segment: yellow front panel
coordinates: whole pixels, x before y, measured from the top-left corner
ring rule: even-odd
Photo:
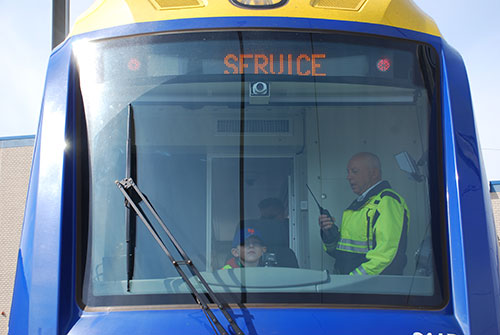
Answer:
[[[229,0],[102,0],[96,2],[91,8],[78,19],[71,33],[73,35],[100,29],[141,22],[147,22],[193,18],[228,17],[279,17],[312,18],[371,23],[392,26],[440,36],[440,32],[433,20],[424,13],[410,0],[290,0],[283,7],[262,10],[252,9],[245,9],[234,6]]]

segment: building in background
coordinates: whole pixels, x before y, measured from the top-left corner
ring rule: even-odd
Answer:
[[[0,334],[7,334],[13,288],[24,211],[30,173],[35,135],[31,136],[20,136],[16,137],[0,138],[0,315]]]
[[[497,235],[500,243],[500,181],[491,181],[490,184],[490,193],[493,211],[494,216]]]

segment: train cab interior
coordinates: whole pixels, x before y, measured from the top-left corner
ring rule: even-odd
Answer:
[[[190,223],[200,229],[200,218],[206,233],[205,240],[197,244],[197,254],[204,255],[203,263],[208,270],[222,269],[229,253],[234,236],[241,224],[265,231],[265,242],[289,248],[296,255],[298,266],[310,269],[332,269],[334,259],[323,252],[318,222],[319,210],[313,197],[340,222],[343,212],[356,197],[346,179],[346,165],[350,158],[358,152],[375,152],[381,161],[383,177],[407,202],[410,212],[410,221],[407,274],[415,272],[415,253],[424,239],[429,222],[429,199],[423,174],[415,176],[402,169],[397,160],[404,153],[415,161],[425,162],[426,153],[422,142],[427,121],[417,113],[418,104],[406,105],[381,104],[373,106],[302,106],[292,111],[290,107],[251,106],[247,109],[244,122],[248,129],[242,139],[239,119],[234,117],[238,112],[231,111],[210,113],[206,107],[196,111],[181,110],[188,125],[198,122],[205,134],[198,134],[205,150],[183,158],[176,170],[190,172],[185,175],[170,173],[177,180],[158,188],[159,192],[175,192],[175,197],[183,197],[190,206],[174,206],[180,209],[189,207]],[[150,173],[156,175],[166,174],[177,155],[172,147],[162,152],[163,158],[149,158],[157,162],[164,161],[164,166],[158,164]],[[282,203],[283,213],[267,220],[258,205],[267,199],[274,199]],[[178,140],[185,134],[190,137],[193,133],[179,125],[169,136]],[[139,104],[133,108],[139,114],[143,107]],[[173,195],[169,202],[176,202]],[[204,186],[200,195],[200,183]],[[162,184],[161,178],[154,182]],[[150,121],[157,119],[156,114]],[[168,205],[159,203],[159,207]]]
[[[238,108],[211,106],[196,108],[139,101],[133,103],[136,153],[137,183],[148,196],[182,243],[189,248],[203,270],[216,270],[222,268],[227,260],[235,233],[242,224],[266,230],[266,243],[289,249],[297,259],[290,264],[309,269],[331,269],[335,260],[323,252],[318,222],[319,212],[316,200],[340,222],[343,212],[356,197],[346,179],[346,165],[350,158],[358,152],[373,152],[381,159],[382,176],[407,202],[410,214],[407,274],[415,272],[415,255],[429,228],[430,208],[425,176],[427,129],[427,114],[418,111],[426,108],[425,98],[417,98],[410,103],[361,105],[285,106],[251,105],[246,109],[243,123]],[[140,277],[142,267],[144,277],[163,276],[168,263],[162,260],[161,251],[140,223],[137,230],[136,270]],[[117,157],[111,161],[124,162],[113,167],[116,180],[124,177],[125,165],[123,146],[125,133],[116,137]],[[282,204],[282,213],[274,218],[265,218],[258,205],[265,200],[273,199]],[[127,117],[126,108],[116,115],[116,129],[125,129]],[[401,167],[402,156],[423,172],[410,174]],[[116,199],[115,207],[121,205],[119,192],[112,187],[107,197]],[[151,262],[151,254],[156,254],[155,260],[165,264],[160,267]],[[158,95],[169,95],[163,87]],[[408,92],[408,98],[414,99],[414,92]],[[247,128],[242,136],[241,123]],[[95,178],[106,171],[96,171]],[[105,201],[96,206],[110,206]],[[123,240],[115,242],[123,247]]]

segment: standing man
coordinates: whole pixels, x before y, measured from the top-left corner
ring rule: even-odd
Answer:
[[[395,275],[401,275],[406,264],[406,258],[407,236],[409,220],[409,211],[403,198],[393,190],[387,181],[382,181],[380,160],[376,155],[366,152],[356,153],[349,161],[347,168],[347,178],[354,193],[359,195],[343,213],[340,231],[335,224],[335,219],[322,214],[319,219],[324,250],[336,260],[334,269],[337,274],[364,275],[376,275],[380,274]]]

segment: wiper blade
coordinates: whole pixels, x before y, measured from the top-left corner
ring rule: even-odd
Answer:
[[[127,277],[127,291],[130,292],[130,285],[134,272],[135,256],[136,234],[136,217],[131,209],[127,200],[125,200],[126,234],[127,256],[126,254]],[[125,174],[126,178],[133,178],[135,175],[136,160],[134,128],[133,109],[131,103],[128,106],[127,128],[126,151],[126,165]]]
[[[222,335],[228,335],[228,333],[221,324],[208,306],[209,302],[205,295],[199,293],[191,282],[180,265],[186,265],[189,269],[192,275],[196,277],[206,290],[209,297],[214,302],[225,317],[237,335],[245,335],[228,312],[226,307],[222,304],[201,274],[174,237],[170,231],[163,222],[157,212],[144,194],[140,190],[132,178],[126,178],[120,181],[114,181],[124,196],[126,200],[131,206],[174,266],[177,271],[189,288],[194,296],[197,303],[201,306],[203,311],[208,314],[210,320]],[[141,199],[163,229],[183,260],[176,260],[168,249],[163,241],[143,212],[130,194],[132,191]]]

